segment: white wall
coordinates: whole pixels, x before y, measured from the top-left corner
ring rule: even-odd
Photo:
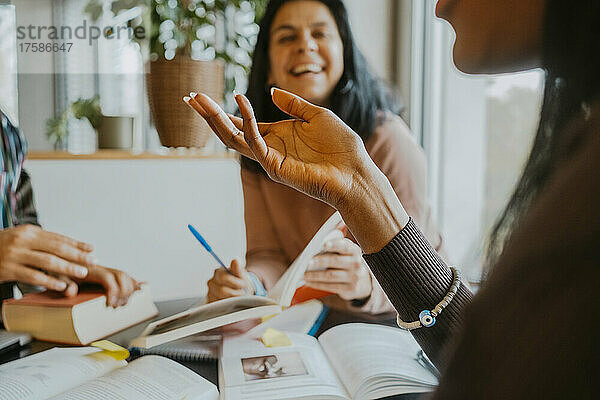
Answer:
[[[27,161],[26,168],[31,173],[40,221],[45,228],[92,243],[96,248],[95,252],[102,264],[127,271],[137,278],[151,283],[154,298],[160,300],[205,295],[207,282],[216,263],[187,230],[187,224],[193,224],[205,237],[224,261],[236,257],[243,257],[245,250],[245,236],[243,222],[243,206],[238,163],[233,159],[184,160],[105,160]]]

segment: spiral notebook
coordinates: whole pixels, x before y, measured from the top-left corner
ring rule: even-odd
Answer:
[[[135,359],[145,355],[159,355],[176,361],[189,362],[210,362],[217,361],[219,353],[221,339],[221,335],[195,335],[149,348],[133,347],[129,348],[131,359]]]

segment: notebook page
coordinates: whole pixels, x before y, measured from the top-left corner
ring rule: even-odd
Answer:
[[[323,333],[319,338],[322,348],[348,391],[354,396],[364,387],[375,386],[380,376],[390,381],[402,382],[406,390],[397,393],[415,391],[421,386],[423,392],[430,390],[438,383],[436,377],[419,363],[416,356],[420,348],[410,333],[396,328],[372,324],[352,323],[337,326]]]
[[[112,372],[106,375],[87,382],[66,392],[52,398],[50,400],[164,400],[217,400],[218,392],[215,386],[199,375],[172,360],[157,356],[144,356],[132,362],[126,367]]]
[[[118,361],[113,358],[100,353],[101,349],[85,347],[87,348],[55,348],[8,363],[0,366],[0,398],[4,400],[42,400],[81,384],[90,379],[101,376],[111,371],[126,365],[125,361]]]

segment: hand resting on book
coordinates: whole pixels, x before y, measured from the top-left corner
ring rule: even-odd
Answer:
[[[61,292],[66,296],[75,296],[78,291],[78,283],[85,282],[97,283],[103,286],[107,293],[107,304],[114,307],[125,304],[130,295],[139,287],[138,283],[127,274],[121,271],[97,265],[97,259],[92,255],[93,247],[89,244],[58,234],[46,231],[35,225],[24,225],[0,231],[0,283],[14,281],[45,287],[50,290]]]

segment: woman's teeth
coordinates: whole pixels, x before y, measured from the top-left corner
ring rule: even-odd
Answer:
[[[314,73],[318,73],[322,72],[323,68],[320,65],[316,64],[302,64],[295,66],[291,71],[293,75],[298,75],[309,72]]]

